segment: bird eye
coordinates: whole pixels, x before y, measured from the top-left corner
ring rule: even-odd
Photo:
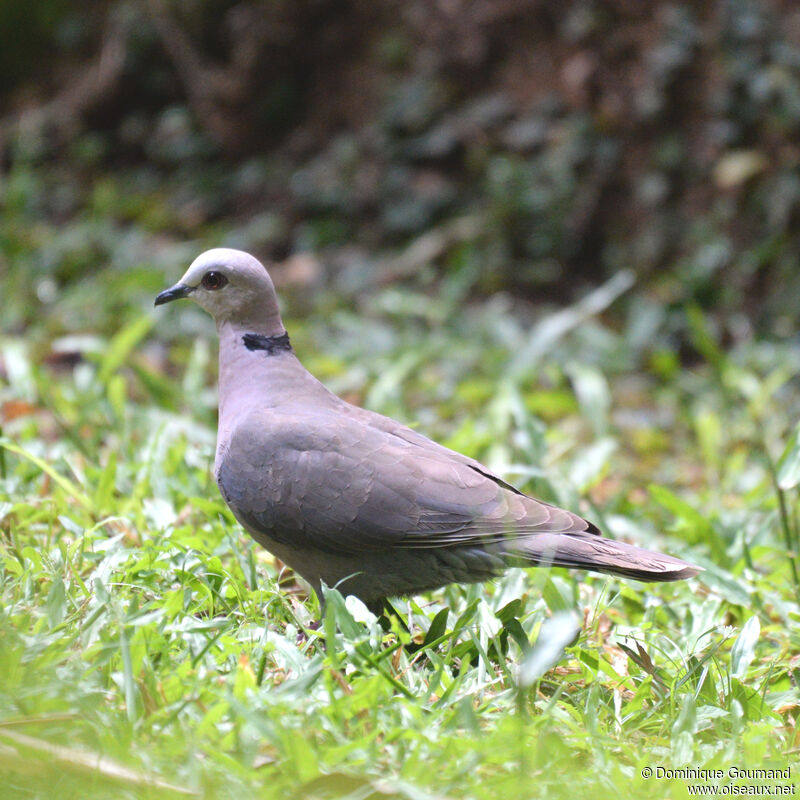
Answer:
[[[228,282],[227,278],[222,273],[215,271],[208,271],[202,278],[201,284],[204,289],[211,290],[216,290],[224,287]]]

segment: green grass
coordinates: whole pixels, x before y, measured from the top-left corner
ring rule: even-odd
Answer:
[[[237,527],[213,483],[215,345],[211,323],[192,307],[150,311],[151,295],[179,275],[189,246],[173,247],[158,265],[135,262],[114,294],[114,269],[65,280],[55,314],[37,314],[31,295],[39,268],[23,272],[31,242],[18,242],[9,328],[1,343],[6,379],[0,386],[0,795],[11,797],[170,797],[433,798],[686,797],[689,780],[642,778],[643,768],[780,768],[797,763],[800,660],[797,485],[800,477],[798,354],[789,343],[745,340],[727,352],[720,349],[708,320],[692,309],[684,317],[699,356],[692,367],[682,367],[648,288],[635,286],[611,324],[598,315],[625,286],[616,283],[567,311],[546,313],[500,297],[467,304],[472,273],[455,262],[450,279],[428,286],[395,286],[352,301],[319,294],[303,317],[288,312],[295,348],[311,370],[344,396],[412,423],[442,442],[483,460],[534,494],[582,512],[612,534],[695,561],[707,569],[698,579],[674,585],[647,585],[555,570],[513,570],[500,580],[395,602],[399,617],[386,632],[360,604],[331,593],[322,627],[312,630],[319,606]],[[83,359],[74,366],[42,357],[78,332]]]

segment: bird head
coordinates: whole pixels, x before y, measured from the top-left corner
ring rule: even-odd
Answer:
[[[224,248],[207,250],[195,259],[178,282],[158,295],[155,300],[156,306],[179,299],[189,297],[213,316],[218,326],[228,323],[270,336],[284,332],[273,283],[265,267],[253,256],[243,251]]]

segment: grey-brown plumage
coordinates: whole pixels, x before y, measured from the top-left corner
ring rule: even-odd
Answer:
[[[306,371],[293,352],[279,314],[275,292],[267,271],[254,257],[240,251],[217,248],[198,257],[177,285],[157,296],[156,305],[190,295],[215,317],[220,338],[220,407],[215,472],[220,490],[237,519],[259,543],[292,567],[317,589],[322,581],[379,608],[387,596],[415,594],[450,583],[485,581],[509,566],[553,565],[591,570],[647,581],[671,581],[694,576],[699,569],[675,558],[602,537],[596,527],[575,514],[524,495],[476,461],[444,447],[393,420],[342,401]]]

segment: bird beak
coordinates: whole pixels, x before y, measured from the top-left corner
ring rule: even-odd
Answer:
[[[154,306],[158,306],[181,298],[187,297],[190,293],[194,291],[195,287],[191,287],[184,284],[179,283],[163,291],[155,298]]]

